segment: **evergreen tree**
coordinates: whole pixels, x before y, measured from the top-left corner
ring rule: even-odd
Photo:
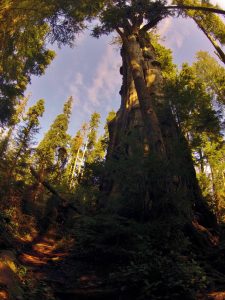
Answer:
[[[67,147],[70,137],[67,133],[72,106],[73,100],[71,96],[66,102],[63,109],[63,113],[57,116],[47,133],[45,135],[43,139],[40,143],[37,148],[39,170],[40,175],[43,179],[46,175],[52,180],[58,180],[65,166],[65,162],[67,159]]]
[[[109,130],[109,124],[116,116],[116,112],[112,110],[112,111],[109,112],[107,117],[106,119],[106,123],[104,127],[104,133],[102,137],[103,149],[106,152],[109,146],[110,135]]]
[[[110,122],[114,119],[116,115],[115,111],[110,111],[106,119],[106,123],[104,127],[104,131],[103,135],[102,135],[97,138],[96,139],[97,134],[97,130],[98,128],[97,124],[96,124],[95,129],[96,130],[93,130],[93,126],[96,121],[96,116],[92,115],[92,118],[90,122],[90,133],[88,142],[88,146],[93,145],[92,147],[91,154],[91,162],[93,163],[97,163],[101,162],[105,159],[108,147],[109,147],[109,126],[108,126]],[[98,117],[100,118],[100,114]]]
[[[201,159],[201,164],[202,168],[198,175],[201,187],[210,204],[216,215],[219,222],[224,222],[225,202],[225,179],[224,175],[225,165],[225,143],[222,137],[209,136],[208,134],[204,133],[201,137],[201,144],[200,146],[201,156],[198,158]]]
[[[15,137],[15,145],[13,151],[13,156],[11,160],[11,165],[8,173],[10,177],[11,176],[13,172],[14,172],[19,160],[24,163],[31,153],[31,147],[34,143],[34,139],[35,135],[39,132],[39,118],[43,115],[44,111],[44,100],[40,99],[34,106],[30,107],[28,111],[25,116],[23,124],[18,127],[17,133]]]
[[[69,187],[72,188],[75,182],[76,178],[79,174],[82,160],[84,154],[85,144],[85,140],[87,133],[88,127],[88,123],[83,123],[82,127],[70,141],[69,158],[69,159],[66,171],[66,175],[67,183],[69,183]]]
[[[3,133],[3,137],[0,143],[0,158],[2,159],[4,155],[7,151],[8,146],[14,130],[16,126],[21,120],[23,116],[24,111],[28,100],[28,98],[24,97],[22,98],[21,98],[15,109],[15,111],[13,115],[11,116],[9,124],[7,129],[8,130]]]
[[[13,1],[5,0],[0,2],[0,123],[6,124],[13,112],[14,106],[17,102],[18,96],[22,96],[30,80],[32,75],[42,75],[49,64],[55,55],[54,51],[47,49],[47,42],[52,42],[57,41],[59,45],[69,43],[74,39],[75,34],[85,28],[84,20],[90,20],[97,12],[102,5],[103,1],[96,1],[92,2],[84,0],[80,3],[79,1],[50,1],[41,0],[37,2],[33,0],[29,1],[24,0],[18,1]]]
[[[202,51],[199,51],[196,56],[197,59],[193,66],[197,75],[201,81],[205,83],[207,89],[211,94],[217,102],[218,104],[225,105],[225,69],[212,57],[206,52]]]
[[[100,114],[96,112],[94,112],[91,116],[91,118],[89,124],[89,132],[87,136],[87,149],[85,155],[86,160],[85,158],[86,163],[90,163],[94,162],[95,158],[95,149],[97,142],[97,132],[100,122]]]
[[[37,20],[33,20],[34,14],[34,10],[31,16],[29,9],[24,15],[23,8],[26,12],[27,1],[21,1],[19,4],[18,1],[4,1],[0,5],[0,87],[0,122],[3,124],[7,123],[19,98],[23,95],[28,83],[30,83],[31,77],[33,75],[42,75],[47,67],[55,56],[54,51],[48,50],[45,44],[46,39],[49,32],[49,26],[42,22],[37,23]]]
[[[224,187],[223,183],[224,157],[224,140],[221,134],[223,126],[220,117],[213,106],[215,97],[210,86],[215,87],[216,83],[218,79],[215,75],[210,77],[208,73],[213,72],[213,68],[206,71],[203,64],[202,69],[200,68],[201,64],[198,60],[191,67],[186,64],[183,65],[182,69],[177,75],[175,80],[168,85],[168,91],[171,101],[173,110],[177,123],[187,138],[192,151],[196,166],[200,184],[204,196],[207,197],[210,205],[214,210],[219,220],[221,220],[222,211],[224,210]],[[206,79],[210,80],[210,85],[206,85],[207,80],[202,81],[202,73]],[[207,56],[204,52],[203,57]]]
[[[171,85],[168,85],[168,91],[174,113],[178,124],[185,134],[187,138],[189,134],[203,131],[220,132],[220,123],[218,118],[216,112],[213,107],[213,98],[211,94],[207,91],[206,86],[201,80],[193,67],[191,67],[187,64],[183,64],[181,71],[177,74],[176,78]]]

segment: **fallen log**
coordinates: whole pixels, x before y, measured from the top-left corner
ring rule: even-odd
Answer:
[[[80,214],[81,213],[78,208],[73,205],[67,203],[68,201],[60,195],[58,191],[54,188],[51,185],[47,180],[42,179],[36,171],[31,165],[30,168],[31,173],[39,183],[40,183],[48,190],[59,199],[61,203],[59,205],[59,209],[68,210],[66,209],[71,209]]]

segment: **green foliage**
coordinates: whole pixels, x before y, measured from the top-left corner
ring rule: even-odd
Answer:
[[[103,263],[106,261],[110,265],[116,262],[119,264],[127,262],[129,252],[127,248],[132,247],[132,245],[135,245],[135,239],[137,235],[132,229],[134,229],[128,225],[132,224],[129,220],[116,216],[115,217],[108,215],[98,215],[95,217],[75,217],[73,224],[73,232],[74,236],[77,236],[77,247],[75,250],[77,254],[83,258],[90,260],[97,263]],[[131,250],[130,254],[131,256],[132,252]]]
[[[16,125],[20,123],[22,120],[24,113],[24,112],[28,99],[28,98],[23,97],[25,98],[20,99],[19,103],[18,104],[15,108],[15,110],[12,116],[11,117],[8,128],[4,131],[5,136],[0,140],[0,155],[1,159],[4,159],[4,157],[7,151],[9,146],[12,141],[12,138]]]
[[[111,271],[108,280],[108,285],[121,288],[126,293],[130,294],[132,299],[180,299],[180,297],[187,299],[196,299],[196,293],[201,290],[206,288],[208,281],[205,272],[199,265],[194,254],[191,249],[191,245],[187,238],[184,237],[181,227],[171,220],[168,223],[162,220],[149,223],[141,224],[121,217],[104,214],[90,217],[77,217],[74,219],[73,234],[76,238],[77,243],[74,255],[80,259],[84,260],[99,267],[103,266]]]
[[[92,213],[90,212],[95,212],[97,207],[97,203],[99,198],[99,187],[95,184],[91,185],[89,184],[85,184],[85,179],[84,181],[82,180],[79,184],[75,185],[74,194],[74,199],[76,199],[76,205],[78,205],[79,206],[81,211],[85,214]]]
[[[22,124],[18,127],[16,136],[15,137],[15,143],[14,148],[10,154],[9,160],[11,160],[9,174],[7,174],[11,176],[17,165],[19,168],[18,161],[23,170],[24,165],[29,157],[31,152],[31,148],[35,143],[35,136],[39,131],[40,127],[39,120],[42,115],[43,115],[44,111],[44,100],[40,99],[35,105],[29,108],[25,116]]]
[[[145,251],[145,258],[142,260],[140,254],[138,255],[137,262],[131,262],[127,268],[121,269],[121,273],[112,274],[118,281],[118,276],[120,276],[119,282],[131,289],[135,289],[139,290],[142,285],[141,291],[139,291],[139,295],[136,299],[178,299],[182,298],[188,300],[192,300],[196,299],[196,293],[200,290],[207,288],[207,278],[203,269],[199,266],[197,262],[193,260],[189,260],[185,257],[179,257],[177,252],[166,256],[163,253],[149,249],[147,253]]]
[[[69,188],[71,189],[75,182],[75,172],[76,174],[78,164],[80,160],[83,157],[84,153],[82,150],[82,146],[83,147],[85,143],[85,139],[87,134],[88,124],[84,123],[79,131],[78,129],[78,131],[74,137],[70,139],[69,143],[68,156],[68,163],[66,167],[65,173],[64,179],[63,177],[66,187],[69,183]]]
[[[45,135],[43,139],[39,144],[37,148],[37,156],[39,167],[39,171],[45,173],[47,169],[50,180],[57,180],[62,173],[64,169],[67,158],[67,145],[70,137],[67,133],[72,106],[72,97],[70,97],[64,105],[63,113],[57,116],[47,133]]]
[[[157,23],[155,25],[162,19],[170,14],[170,12],[163,9],[165,4],[166,4],[166,0],[153,1],[143,0],[136,0],[131,3],[127,3],[126,1],[115,1],[115,4],[111,5],[111,3],[105,3],[104,11],[103,9],[99,14],[101,24],[94,27],[93,36],[98,38],[103,34],[108,34],[117,29],[121,27],[127,30],[126,26],[127,24],[125,20],[129,20],[132,23],[138,22],[138,17],[143,18],[147,22]]]
[[[87,138],[88,139],[87,146],[87,152],[86,154],[87,162],[93,162],[94,158],[94,149],[96,145],[97,141],[97,130],[99,126],[100,122],[100,114],[95,112],[95,113],[92,114],[91,117],[89,124],[89,132]]]
[[[26,276],[28,270],[26,266],[20,265],[17,270],[17,273],[20,279],[23,280]]]
[[[225,70],[214,58],[209,55],[209,53],[203,51],[199,51],[196,55],[196,60],[193,65],[195,72],[198,77],[206,86],[207,91],[216,99],[218,103],[224,105],[225,103]]]
[[[116,116],[116,112],[114,111],[110,111],[106,119],[106,123],[104,127],[104,132],[103,136],[99,139],[99,143],[101,143],[101,150],[102,154],[101,155],[103,159],[106,155],[106,154],[109,144],[110,140],[108,126],[109,128],[109,124]],[[104,156],[103,154],[104,152]],[[100,155],[99,156],[100,158]]]
[[[197,176],[199,182],[199,186],[200,185],[203,196],[209,200],[207,201],[210,201],[212,196],[211,182],[210,175],[207,176],[204,172],[199,172],[198,171]]]
[[[150,40],[155,50],[156,56],[161,66],[162,74],[165,79],[170,79],[170,80],[176,76],[176,70],[177,72],[176,66],[173,61],[172,51],[164,46],[160,44],[160,37],[151,33],[148,35],[150,36]]]
[[[13,6],[16,4],[9,3],[0,14],[1,25],[0,26],[0,37],[1,41],[0,54],[0,61],[1,59],[0,70],[0,121],[4,124],[9,120],[13,111],[14,105],[18,103],[18,97],[23,96],[25,90],[33,75],[39,76],[43,74],[46,68],[51,62],[55,55],[53,51],[46,49],[45,41],[48,33],[49,33],[49,28],[47,24],[40,24],[38,25],[32,22],[27,13],[23,17],[19,14],[19,10],[14,10],[9,6]]]
[[[7,197],[8,195],[7,201],[1,196],[1,205],[0,224],[1,232],[0,237],[5,240],[8,247],[13,244],[16,239],[20,240],[29,237],[31,237],[35,226],[36,225],[34,217],[22,213],[21,200],[19,197],[20,194],[17,190],[17,198],[12,201],[12,196],[11,198],[8,192]],[[7,207],[7,206],[10,201],[11,207]]]
[[[21,154],[21,151],[26,151],[28,147],[32,145],[32,141],[35,135],[39,130],[39,118],[43,115],[44,111],[44,100],[40,99],[34,106],[30,107],[24,118],[24,124],[20,126],[17,132],[18,132],[15,141],[16,139],[16,144],[20,152],[19,155]],[[22,147],[23,149],[20,148]]]
[[[224,221],[225,201],[224,171],[225,167],[225,161],[224,157],[225,150],[225,146],[223,138],[218,139],[208,138],[205,134],[202,137],[202,148],[204,153],[204,157],[208,164],[210,171],[210,180],[206,188],[211,190],[211,205],[213,206],[215,214],[217,215],[219,221]],[[204,188],[204,185],[201,186]]]
[[[172,107],[174,114],[179,126],[180,126],[184,133],[191,132],[192,138],[192,142],[195,143],[194,137],[198,138],[198,134],[205,132],[218,134],[220,130],[220,121],[212,105],[213,100],[210,94],[207,92],[205,84],[200,80],[194,69],[186,64],[184,64],[179,74],[177,74],[176,79],[169,83],[167,89],[170,100],[172,104]]]
[[[94,166],[102,163],[105,158],[107,149],[108,148],[109,140],[108,124],[115,116],[115,111],[110,111],[106,119],[106,123],[104,127],[104,134],[101,136],[97,138],[97,130],[99,126],[100,122],[100,115],[96,113],[93,114],[91,118],[89,128],[90,132],[88,136],[87,153],[87,157],[86,164],[87,162],[87,167],[92,165]]]
[[[223,70],[216,61],[204,52],[197,53],[197,60],[191,67],[186,64],[184,64],[181,70],[176,77],[167,82],[167,91],[171,102],[174,115],[179,126],[187,138],[192,151],[193,156],[197,169],[200,187],[210,206],[216,214],[219,220],[221,217],[219,211],[223,212],[224,198],[223,176],[224,164],[224,139],[221,133],[223,129],[223,121],[220,110],[214,110],[219,105],[215,105],[215,100],[221,103],[221,99],[223,92],[223,86],[219,84],[220,78],[217,74],[221,74],[223,79]]]

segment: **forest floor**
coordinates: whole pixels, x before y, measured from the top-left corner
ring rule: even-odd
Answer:
[[[130,299],[129,296],[124,295],[120,298],[121,290],[116,287],[109,287],[106,282],[107,272],[107,263],[103,270],[90,263],[85,261],[73,253],[76,246],[76,241],[74,237],[65,237],[63,230],[54,226],[49,229],[43,234],[35,233],[32,240],[24,240],[20,241],[19,251],[4,250],[0,252],[0,300],[40,300],[68,300],[103,299],[107,300]],[[219,289],[214,289],[205,293],[200,293],[196,299],[201,300],[207,299],[210,300],[225,300],[225,292],[220,284]]]
[[[93,267],[87,263],[77,261],[73,256],[72,252],[76,244],[73,238],[64,238],[62,233],[57,232],[57,228],[52,228],[42,235],[37,235],[31,243],[26,243],[27,241],[23,240],[24,244],[21,251],[16,256],[14,251],[4,251],[0,252],[0,300],[21,300],[28,299],[36,300],[43,299],[41,300],[86,299],[117,299],[113,290],[102,288],[104,279],[99,277],[93,270]],[[14,274],[19,273],[16,267],[21,264],[26,273],[21,277]],[[23,290],[20,286],[21,280],[23,283]]]

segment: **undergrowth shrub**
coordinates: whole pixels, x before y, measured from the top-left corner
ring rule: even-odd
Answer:
[[[194,300],[197,292],[206,288],[208,283],[206,275],[204,271],[200,266],[195,255],[190,242],[184,235],[179,220],[158,220],[151,223],[140,223],[127,219],[123,217],[106,215],[99,215],[94,217],[75,217],[74,222],[73,233],[76,238],[76,246],[75,255],[78,257],[109,270],[108,284],[116,286],[127,293],[131,293],[131,299],[149,299],[153,300],[164,299],[181,299]]]

